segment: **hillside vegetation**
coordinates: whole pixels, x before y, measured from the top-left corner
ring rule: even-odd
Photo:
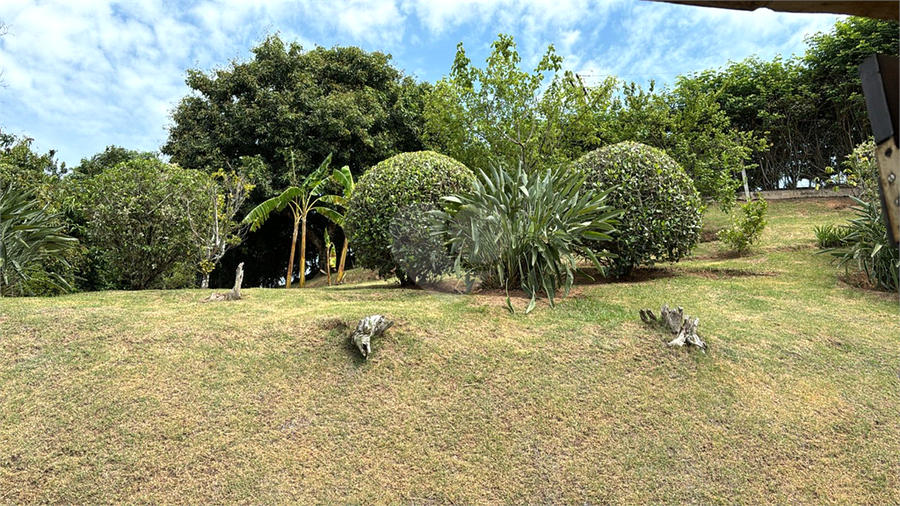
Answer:
[[[209,503],[533,504],[537,503],[898,504],[900,441],[897,359],[900,350],[897,296],[846,285],[827,256],[814,254],[813,226],[842,223],[852,215],[842,200],[772,202],[763,241],[744,258],[724,253],[718,242],[703,242],[688,261],[637,271],[624,281],[581,284],[553,310],[543,300],[530,315],[507,313],[504,295],[487,292],[471,295],[398,287],[383,281],[296,290],[245,288],[243,301],[202,304],[203,290],[80,293],[52,298],[2,299],[0,373],[4,396],[0,409],[0,501],[7,503]],[[665,347],[666,335],[639,322],[638,309],[680,304],[700,320],[700,334],[711,347],[708,353]],[[381,313],[396,321],[365,362],[346,340],[357,318]],[[711,210],[705,227],[727,226],[728,217]],[[522,309],[527,301],[519,296],[512,303]]]

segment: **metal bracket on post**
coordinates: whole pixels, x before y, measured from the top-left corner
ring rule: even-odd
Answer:
[[[900,59],[881,55],[872,55],[860,65],[859,70],[869,116],[874,136],[879,173],[878,179],[885,224],[894,247],[900,246],[900,158],[898,132],[900,125],[898,121],[898,108],[900,108]]]

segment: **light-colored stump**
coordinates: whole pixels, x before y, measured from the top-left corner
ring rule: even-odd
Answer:
[[[350,336],[350,340],[360,351],[364,358],[367,358],[371,351],[371,339],[382,334],[393,325],[393,322],[381,315],[372,315],[360,320],[356,329]]]
[[[656,324],[661,325],[671,331],[677,337],[668,343],[669,346],[682,346],[689,344],[696,346],[703,350],[707,348],[706,343],[701,340],[697,333],[697,328],[699,324],[699,318],[691,319],[685,314],[682,307],[678,307],[673,310],[666,304],[661,307],[659,319],[650,309],[640,309],[640,315],[643,322],[650,324]]]
[[[201,302],[222,301],[241,300],[241,287],[243,276],[243,261],[237,267],[234,287],[230,292],[224,293],[218,293],[214,292],[206,299]]]

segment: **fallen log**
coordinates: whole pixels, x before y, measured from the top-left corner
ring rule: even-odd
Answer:
[[[371,339],[382,334],[393,325],[393,322],[381,315],[371,315],[360,320],[355,331],[350,336],[350,340],[358,349],[366,360],[371,351]]]
[[[223,301],[240,300],[241,298],[241,287],[243,276],[243,261],[237,267],[234,287],[230,292],[224,293],[218,293],[214,292],[207,298],[202,300],[201,302]]]
[[[659,319],[650,309],[640,309],[640,317],[645,323],[659,325],[667,329],[676,336],[673,340],[668,343],[668,346],[682,346],[689,344],[696,346],[703,350],[707,349],[707,344],[698,336],[697,331],[699,324],[699,317],[691,320],[689,316],[685,315],[682,307],[678,307],[673,310],[666,304],[661,307]]]

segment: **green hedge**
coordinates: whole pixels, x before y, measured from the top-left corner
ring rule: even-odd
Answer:
[[[384,277],[395,275],[405,284],[417,283],[439,275],[449,267],[449,259],[442,241],[430,233],[424,213],[441,206],[441,197],[471,189],[474,174],[467,167],[452,158],[430,151],[400,153],[375,165],[360,178],[350,202],[346,223],[350,236],[350,244],[359,266],[376,270]]]
[[[681,166],[661,150],[635,142],[623,142],[590,152],[573,163],[573,168],[586,174],[585,186],[595,191],[611,190],[606,204],[624,211],[612,242],[595,243],[596,252],[607,251],[617,257],[607,260],[610,276],[628,275],[634,267],[665,261],[677,261],[687,255],[700,239],[702,201],[691,180]]]

